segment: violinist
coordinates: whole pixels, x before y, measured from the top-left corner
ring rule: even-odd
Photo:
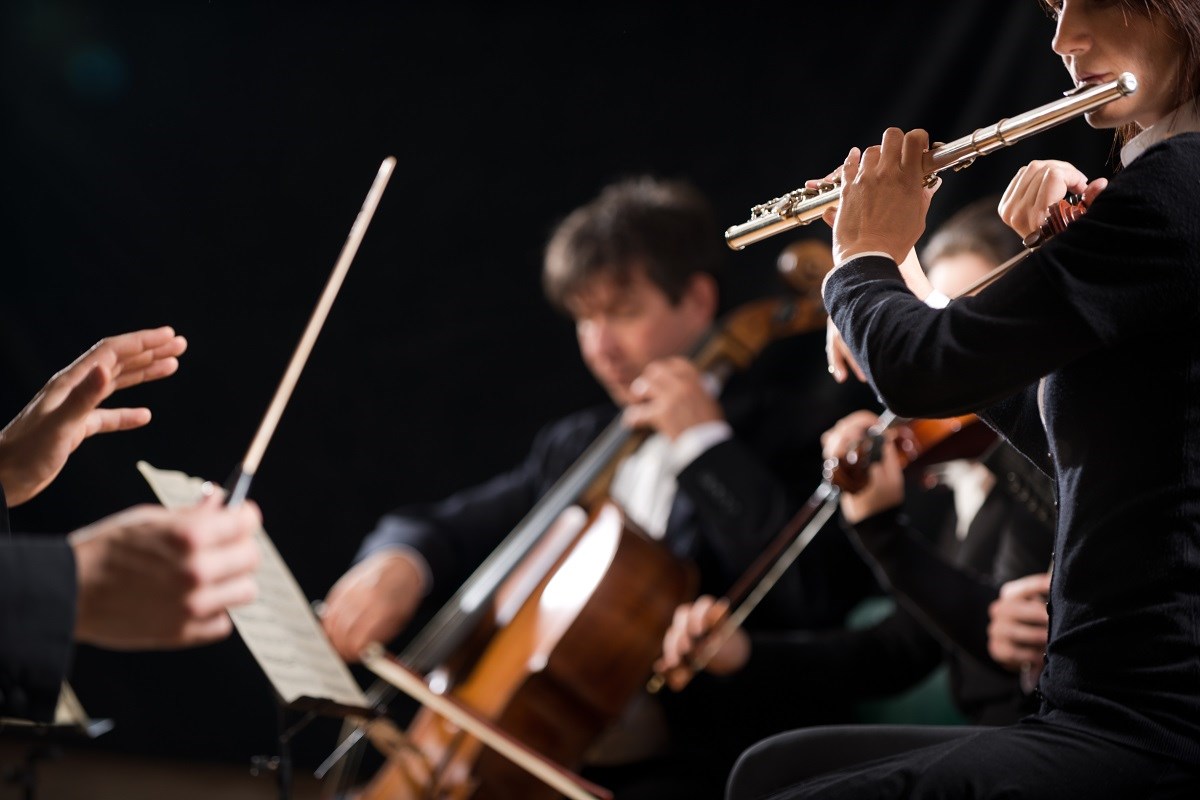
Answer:
[[[1044,570],[1049,562],[1053,527],[1053,505],[1035,506],[1006,489],[982,461],[957,459],[929,468],[939,481],[931,491],[916,493],[916,516],[931,533],[915,531],[899,511],[906,494],[906,482],[895,450],[887,449],[881,462],[869,471],[865,488],[841,494],[842,522],[862,553],[870,559],[899,603],[894,613],[866,629],[823,632],[736,632],[707,668],[726,674],[742,669],[752,670],[758,680],[777,684],[817,682],[855,699],[872,699],[910,688],[942,662],[948,664],[954,703],[963,715],[977,724],[1009,724],[1037,707],[1014,673],[992,659],[988,650],[989,606],[998,599],[1002,583]],[[995,213],[998,197],[977,201],[950,218],[932,237],[920,255],[933,290],[952,296],[1018,251],[1020,241]],[[680,661],[715,622],[719,608],[708,597],[682,607],[664,642],[664,671]],[[858,411],[842,419],[822,437],[826,457],[844,460],[848,451],[863,441],[879,417],[871,411]],[[733,784],[741,797],[778,784],[778,774],[791,759],[785,736],[770,744],[782,754],[777,764],[765,753],[755,757],[755,773],[734,775]],[[987,452],[987,464],[997,463],[999,451]],[[907,482],[908,486],[922,486],[924,473]]]
[[[981,294],[933,310],[908,292],[897,267],[921,232],[932,191],[924,187],[919,155],[929,145],[925,131],[886,130],[881,146],[849,152],[844,165],[845,186],[834,226],[836,268],[825,285],[826,304],[855,358],[890,408],[906,417],[978,411],[1057,481],[1060,504],[1049,603],[1050,628],[1038,712],[1012,726],[937,733],[883,744],[877,732],[828,729],[797,736],[794,751],[811,776],[771,797],[821,798],[898,797],[1149,798],[1194,797],[1200,782],[1200,383],[1200,236],[1195,186],[1200,185],[1200,6],[1175,0],[1067,0],[1048,4],[1057,24],[1052,44],[1076,83],[1085,84],[1133,71],[1143,88],[1088,115],[1092,126],[1119,129],[1121,168],[1106,184],[1060,161],[1033,161],[1012,180],[999,209],[1006,222],[1023,236],[1041,225],[1048,205],[1070,192],[1086,195],[1089,212]]]
[[[610,493],[633,522],[699,566],[701,586],[709,592],[725,590],[787,519],[796,504],[789,491],[820,466],[818,434],[866,393],[830,391],[823,375],[795,369],[795,359],[822,365],[820,337],[799,336],[770,347],[747,372],[735,376],[717,400],[686,357],[714,323],[718,308],[717,274],[725,252],[707,203],[694,189],[680,183],[641,178],[614,183],[559,224],[546,248],[543,276],[547,297],[573,319],[583,361],[613,402],[549,424],[535,438],[529,456],[509,472],[434,504],[399,509],[385,516],[364,543],[355,566],[330,589],[323,622],[333,644],[350,661],[367,642],[393,640],[422,604],[438,604],[456,589],[622,408],[626,423],[655,432],[638,451],[618,466]],[[591,758],[609,767],[587,775],[623,797],[716,797],[740,745],[726,740],[730,726],[701,702],[663,712],[657,705],[644,704],[624,732],[612,735]],[[815,550],[809,568],[781,592],[791,622],[814,628],[837,624],[872,581],[848,546],[829,543]],[[675,763],[689,759],[691,767],[676,769]],[[824,719],[840,717],[820,709]]]
[[[168,649],[203,644],[227,637],[233,628],[225,608],[252,601],[256,590],[253,574],[259,555],[252,535],[261,522],[254,504],[227,510],[214,501],[176,511],[148,505],[122,511],[63,537],[9,535],[8,509],[34,498],[60,473],[71,453],[89,436],[141,427],[149,422],[151,412],[144,408],[100,408],[100,404],[119,389],[168,376],[176,370],[187,342],[168,327],[105,338],[53,378],[0,433],[0,716],[50,722],[76,641],[114,649]]]

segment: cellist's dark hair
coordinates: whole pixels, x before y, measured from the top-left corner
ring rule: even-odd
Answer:
[[[1176,85],[1172,93],[1173,107],[1179,107],[1188,102],[1200,99],[1200,4],[1193,0],[1112,0],[1127,15],[1135,14],[1166,25],[1168,35],[1183,44],[1183,52]],[[1118,129],[1116,133],[1118,144],[1123,144],[1139,132],[1139,128],[1132,123]],[[1062,0],[1038,0],[1051,17],[1056,19]]]
[[[569,214],[555,229],[546,247],[542,279],[546,296],[555,307],[566,311],[567,300],[595,276],[606,275],[620,284],[629,281],[634,270],[641,269],[649,280],[665,293],[672,304],[679,302],[691,276],[697,273],[717,274],[722,264],[725,250],[712,208],[700,192],[688,183],[642,176],[619,181],[604,188],[596,198]]]

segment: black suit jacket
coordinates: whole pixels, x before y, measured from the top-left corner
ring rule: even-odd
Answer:
[[[10,536],[6,500],[0,488],[0,716],[46,721],[52,720],[60,689],[70,660],[76,607],[76,574],[73,552],[63,537],[28,538]]]
[[[678,475],[678,491],[668,522],[665,541],[677,555],[693,559],[700,567],[702,591],[722,595],[778,531],[820,479],[820,433],[847,412],[873,402],[866,390],[858,386],[838,386],[824,373],[823,336],[805,335],[778,342],[766,349],[749,371],[733,377],[720,399],[735,436],[705,452]],[[439,606],[495,548],[616,415],[616,408],[609,405],[578,412],[545,427],[536,437],[526,458],[506,473],[435,503],[403,507],[384,516],[359,551],[359,560],[379,550],[398,545],[412,546],[426,558],[435,584],[426,605]],[[756,626],[832,627],[842,624],[847,610],[875,583],[842,535],[820,536],[754,617]]]

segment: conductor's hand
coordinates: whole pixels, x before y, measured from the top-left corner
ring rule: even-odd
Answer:
[[[864,488],[854,493],[843,491],[840,499],[842,514],[847,522],[855,524],[881,511],[901,505],[904,499],[904,476],[899,454],[889,437],[882,449],[881,460],[868,466],[868,482]],[[863,410],[855,412],[840,420],[821,436],[824,458],[842,460],[867,437],[869,429],[878,421],[878,416],[870,411]]]
[[[348,662],[358,662],[361,651],[371,642],[386,643],[398,635],[414,614],[424,594],[424,578],[421,570],[408,554],[400,550],[387,550],[373,554],[349,570],[331,589],[325,601],[321,623],[339,655]]]
[[[712,596],[704,595],[692,603],[680,605],[676,610],[671,626],[664,636],[663,655],[655,665],[656,672],[667,676],[668,686],[677,691],[683,688],[690,679],[691,674],[687,664],[689,657],[695,653],[703,638],[709,634],[728,610],[728,603],[724,600],[715,600]],[[706,670],[715,675],[729,675],[741,670],[749,660],[751,648],[750,638],[739,626],[705,665]]]
[[[1040,228],[1047,218],[1049,208],[1069,193],[1080,194],[1086,203],[1093,201],[1107,186],[1107,179],[1101,178],[1089,181],[1083,173],[1068,162],[1053,160],[1035,160],[1020,169],[1004,192],[998,208],[1002,220],[1019,235],[1024,237]]]
[[[624,421],[631,427],[650,427],[673,440],[690,427],[702,423],[724,419],[719,405],[704,385],[700,373],[692,363],[682,357],[672,357],[651,362],[629,388],[634,401],[624,411]]]
[[[96,434],[137,428],[148,423],[152,417],[148,408],[99,408],[99,404],[117,390],[170,375],[178,369],[178,357],[187,347],[186,341],[169,327],[138,331],[103,339],[70,365],[52,377],[21,412],[0,432],[0,481],[10,507],[33,498],[58,475],[69,457],[85,438]]]
[[[131,508],[76,531],[68,538],[75,555],[78,582],[76,640],[113,649],[154,649],[188,647],[226,638],[232,627],[226,608],[251,602],[258,592],[253,574],[260,558],[254,535],[262,523],[257,506],[248,502],[232,509],[223,507],[215,496],[194,507],[173,510],[148,505]]]
[[[1004,584],[1001,588],[999,598],[989,606],[988,651],[992,658],[999,664],[1013,671],[1027,670],[1042,665],[1047,644],[1049,619],[1046,605],[1050,587],[1050,573],[1040,573],[1023,577]]]

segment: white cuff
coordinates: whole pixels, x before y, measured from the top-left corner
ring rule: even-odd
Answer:
[[[931,308],[940,309],[944,308],[950,303],[950,298],[946,295],[934,289],[924,300],[925,304]]]
[[[889,253],[878,251],[865,251],[863,252],[858,252],[845,256],[841,262],[835,265],[835,269],[842,266],[852,260],[869,256],[876,256],[885,258],[896,264],[894,257]]]
[[[734,432],[726,420],[714,420],[694,425],[686,429],[672,442],[666,458],[667,467],[672,475],[677,475],[703,453],[732,437]]]

